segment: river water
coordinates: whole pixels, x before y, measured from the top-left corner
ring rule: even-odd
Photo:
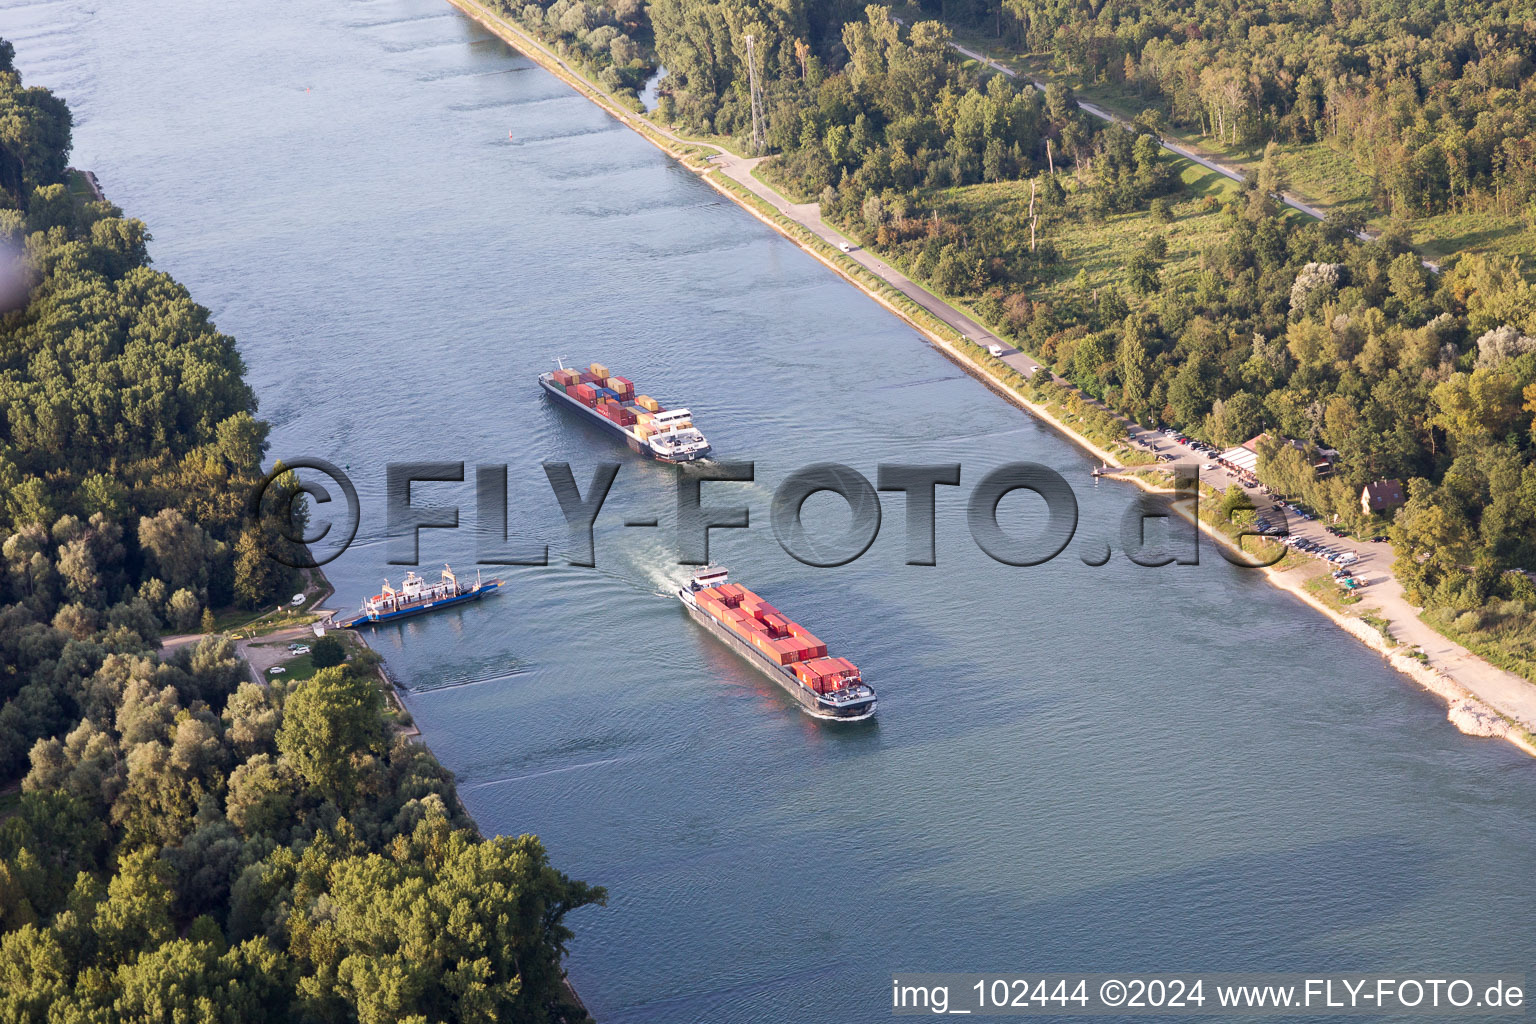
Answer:
[[[906,326],[440,0],[292,0],[267,5],[92,0],[0,4],[0,33],[14,40],[27,80],[64,94],[77,112],[75,165],[93,170],[155,236],[152,252],[239,341],[280,457],[319,456],[346,466],[363,495],[359,540],[328,572],[348,609],[399,568],[385,565],[382,466],[416,459],[508,464],[513,532],[549,541],[550,568],[510,568],[504,594],[375,637],[437,756],[459,775],[464,800],[486,833],[537,832],[568,873],[610,888],[608,906],[573,915],[572,978],[600,1021],[881,1021],[892,970],[1530,970],[1536,927],[1528,887],[1536,875],[1536,769],[1507,745],[1461,736],[1439,703],[1316,615],[1205,549],[1200,566],[1156,569],[1132,565],[1117,552],[1129,491],[1089,480],[1090,460],[954,367]],[[687,620],[665,587],[684,576],[673,562],[671,470],[641,461],[546,402],[533,382],[554,358],[601,360],[670,404],[688,404],[724,458],[755,460],[758,480],[706,486],[706,501],[750,505],[750,530],[716,531],[711,552],[739,578],[855,659],[882,693],[878,721],[860,727],[823,727],[795,711],[767,681]],[[937,567],[905,566],[900,495],[887,495],[885,524],[871,551],[838,570],[803,567],[779,549],[768,526],[768,498],[786,472],[813,460],[840,460],[873,477],[879,461],[965,464],[961,488],[940,488]],[[1072,546],[1043,566],[1014,569],[988,560],[965,531],[964,496],[989,467],[1026,458],[1055,468],[1075,486],[1083,520]],[[565,564],[570,547],[540,463],[566,461],[585,489],[593,465],[623,459],[597,530],[597,568]],[[473,485],[419,484],[418,499],[455,498],[465,529],[422,533],[422,564],[474,571]],[[1025,494],[1004,501],[1011,530],[1039,524]],[[847,514],[823,494],[806,507],[828,530]],[[1101,569],[1081,557],[1106,539],[1117,555]],[[625,528],[625,518],[660,516],[658,529]]]

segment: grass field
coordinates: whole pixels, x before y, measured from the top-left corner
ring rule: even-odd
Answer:
[[[270,679],[282,679],[288,682],[302,681],[311,678],[318,670],[314,664],[311,653],[278,661],[274,664],[284,667],[285,672],[275,677],[268,671],[266,676]],[[271,641],[273,642],[251,644],[252,647],[273,648],[285,648],[289,645],[283,641]]]
[[[1221,200],[1239,191],[1238,183],[1189,161],[1166,153],[1164,159],[1177,166],[1186,189],[1176,197],[1173,223],[1159,223],[1147,210],[1113,215],[1102,221],[1085,217],[1052,223],[1040,239],[1054,244],[1059,258],[1058,271],[1041,291],[1041,298],[1060,298],[1079,287],[1078,274],[1083,274],[1087,287],[1096,288],[1121,282],[1131,254],[1153,235],[1161,235],[1169,245],[1163,271],[1164,288],[1193,289],[1201,252],[1223,235],[1220,213],[1207,199]],[[960,187],[943,192],[938,199],[960,220],[1005,217],[1025,218],[1030,204],[1028,182],[1007,182]]]

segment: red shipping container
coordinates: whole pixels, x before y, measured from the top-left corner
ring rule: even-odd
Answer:
[[[585,371],[579,372],[579,379],[581,383],[592,385],[601,385],[602,378],[595,374]]]
[[[596,393],[592,387],[588,384],[583,383],[569,389],[569,393],[579,401],[590,407],[593,406],[596,400]]]
[[[637,417],[633,409],[623,406],[616,406],[615,418],[621,425],[628,426],[634,425],[637,421]]]
[[[632,382],[626,378],[620,377],[610,377],[608,386],[622,393],[634,394],[634,386]]]

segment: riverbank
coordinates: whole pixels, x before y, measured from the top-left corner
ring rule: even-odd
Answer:
[[[738,157],[717,144],[683,139],[625,108],[530,33],[473,0],[447,0],[471,18],[590,99],[729,198],[907,323],[953,362],[1111,468],[1128,469],[1126,462],[1017,390],[1008,378],[1039,366],[1025,356],[1026,367],[1007,367],[1007,378],[983,361],[987,344],[1005,342],[866,251],[843,252],[836,242],[842,235],[822,222],[815,204],[795,204],[752,174],[761,160]],[[1536,757],[1536,714],[1521,720],[1499,710],[1488,692],[1469,676],[1495,676],[1501,694],[1530,684],[1448,641],[1448,648],[1458,662],[1476,667],[1463,677],[1409,658],[1400,644],[1388,644],[1379,631],[1363,619],[1330,609],[1278,570],[1265,569],[1267,580],[1292,594],[1381,655],[1392,667],[1448,702],[1447,718],[1468,734],[1502,738]],[[1399,632],[1428,630],[1414,615],[1412,624],[1390,614],[1386,619]],[[1197,520],[1200,529],[1230,547],[1230,539],[1210,525]],[[702,150],[716,154],[701,160]],[[1153,491],[1143,480],[1134,483]],[[1536,689],[1528,698],[1536,704]]]
[[[1361,616],[1347,614],[1329,605],[1307,589],[1307,584],[1317,576],[1295,568],[1265,566],[1260,569],[1268,583],[1288,593],[1382,656],[1391,667],[1447,703],[1447,719],[1466,735],[1505,740],[1532,757],[1536,757],[1536,736],[1521,724],[1491,705],[1451,673],[1436,668],[1414,657],[1415,645],[1390,640],[1379,627]],[[1174,502],[1177,513],[1192,522],[1209,537],[1236,554],[1251,558],[1234,539],[1215,525],[1199,517],[1186,501]],[[1153,486],[1135,473],[1110,477],[1130,481],[1150,493],[1169,494],[1168,489]]]

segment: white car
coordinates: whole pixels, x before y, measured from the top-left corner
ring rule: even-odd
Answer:
[[[286,673],[286,669],[282,666],[274,666],[268,669],[268,675],[280,675]]]
[[[850,253],[853,251],[854,247],[850,242],[843,242],[839,244],[840,250],[844,253]]]
[[[299,606],[305,603],[306,597],[304,593],[294,594],[289,603],[293,606]]]
[[[987,346],[988,352],[995,357],[1002,357],[1004,350],[1002,346],[998,344],[991,344]]]
[[[1203,466],[1203,470],[1208,472],[1215,471],[1217,467],[1214,463],[1208,463]]]
[[[311,647],[307,645],[299,645],[293,648],[293,654],[296,656],[303,656],[311,653]]]

